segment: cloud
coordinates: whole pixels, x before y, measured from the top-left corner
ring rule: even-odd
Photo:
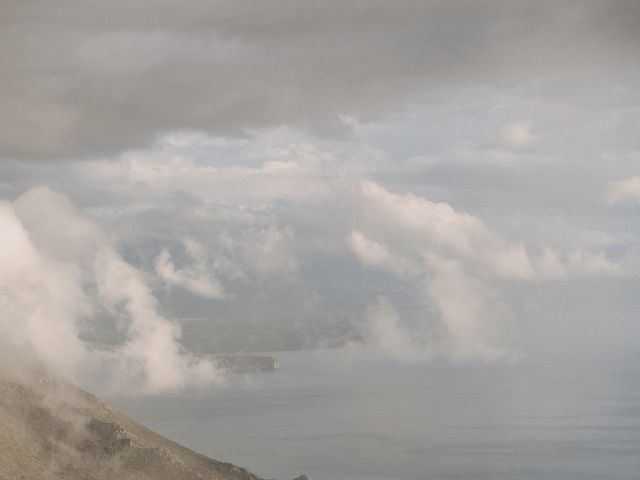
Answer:
[[[224,288],[220,282],[209,274],[201,267],[177,269],[172,260],[170,251],[166,248],[161,251],[156,260],[155,265],[155,271],[166,284],[170,286],[178,286],[184,288],[193,293],[208,298],[224,299],[226,295]],[[187,243],[187,248],[192,258],[201,256],[200,252],[201,246],[192,240]]]
[[[638,77],[632,59],[638,45],[637,28],[627,20],[638,15],[634,2],[547,4],[529,1],[506,4],[498,1],[453,3],[445,1],[361,2],[353,0],[337,3],[310,5],[284,0],[257,6],[252,2],[219,0],[211,2],[194,0],[184,3],[136,1],[89,2],[80,7],[73,2],[13,2],[4,4],[0,36],[2,66],[0,128],[0,155],[27,158],[68,158],[115,152],[147,145],[157,133],[187,128],[222,134],[243,135],[247,128],[293,125],[324,134],[344,134],[341,113],[365,120],[401,107],[416,96],[458,86],[512,87],[548,72],[582,82],[596,70],[633,73],[624,81],[632,87]]]
[[[629,282],[638,270],[630,259],[635,237],[628,222],[612,228],[615,219],[598,216],[608,211],[591,211],[597,189],[591,186],[568,194],[564,180],[570,171],[581,179],[596,177],[597,162],[563,164],[558,153],[542,168],[527,160],[549,145],[545,135],[525,154],[512,148],[518,169],[480,162],[461,164],[449,148],[454,141],[433,148],[437,163],[411,164],[412,151],[429,118],[411,124],[416,136],[402,137],[402,124],[351,140],[327,140],[286,127],[254,131],[248,138],[211,137],[202,132],[174,132],[159,138],[151,149],[127,152],[112,159],[46,164],[8,162],[0,164],[3,196],[13,198],[29,184],[47,182],[70,196],[54,196],[45,188],[35,188],[11,202],[36,251],[45,259],[72,266],[76,276],[68,282],[82,286],[88,313],[71,316],[77,320],[71,331],[82,334],[81,349],[91,349],[85,363],[107,364],[129,384],[140,385],[146,392],[180,388],[207,377],[208,364],[186,353],[200,332],[228,321],[205,348],[219,348],[215,340],[234,331],[247,332],[230,349],[244,348],[243,343],[275,345],[313,345],[332,334],[336,340],[353,337],[352,327],[365,339],[364,351],[404,361],[439,359],[456,362],[514,360],[527,346],[521,334],[538,328],[528,323],[530,311],[541,311],[551,295],[540,293],[544,288],[578,290],[584,283]],[[470,156],[495,140],[496,129],[514,120],[490,117],[491,124],[468,145]],[[457,133],[462,138],[486,119],[474,109],[474,123]],[[134,286],[135,299],[112,291],[119,283]],[[445,110],[442,122],[455,131],[458,114],[447,118]],[[100,257],[100,267],[119,281],[106,281],[95,269]],[[165,377],[145,369],[157,363],[169,372]],[[565,192],[560,196],[546,195],[552,187]],[[418,146],[429,153],[430,138]],[[105,342],[118,357],[104,351]],[[385,134],[398,144],[386,144]],[[533,118],[525,113],[512,118]],[[180,339],[181,322],[186,334]]]
[[[582,250],[576,250],[568,253],[568,262],[570,267],[576,275],[589,277],[602,275],[619,276],[626,273],[623,267],[607,258],[603,252],[586,252]]]
[[[413,345],[414,350],[424,349],[423,358],[443,357],[455,361],[489,361],[517,359],[521,355],[517,343],[517,324],[514,312],[504,291],[504,282],[564,281],[571,278],[594,277],[616,277],[625,274],[624,269],[600,252],[581,249],[558,252],[545,245],[540,255],[530,254],[523,244],[508,241],[476,217],[457,211],[444,202],[432,202],[413,194],[394,194],[374,182],[363,182],[361,189],[363,212],[360,219],[367,219],[350,236],[349,243],[356,256],[367,266],[388,271],[421,288],[422,316],[413,327],[394,328],[403,323],[394,315],[383,315],[394,345],[404,338],[427,337],[431,341]],[[381,348],[388,353],[391,346],[378,340],[365,329],[364,339],[373,338],[372,348]]]
[[[45,252],[49,257],[59,259],[64,262],[77,263],[82,267],[85,272],[91,267],[91,263],[96,254],[98,246],[109,242],[107,235],[91,220],[80,215],[69,198],[61,194],[57,194],[47,187],[37,186],[26,191],[13,201],[13,206],[21,222],[30,233],[31,238],[39,250]]]
[[[0,324],[3,341],[31,354],[37,354],[40,359],[66,374],[71,374],[87,354],[86,348],[78,338],[76,321],[90,312],[90,304],[81,286],[79,269],[74,265],[50,259],[40,253],[18,217],[12,203],[4,201],[0,203],[0,222],[3,234],[3,247],[0,254]]]
[[[347,350],[362,355],[370,354],[387,359],[411,363],[429,361],[434,358],[435,351],[429,347],[429,338],[425,336],[425,332],[417,332],[408,328],[402,321],[397,312],[387,298],[380,296],[366,309],[360,329],[363,343],[359,342],[353,342],[347,345]]]
[[[456,212],[450,205],[443,202],[431,202],[414,194],[399,195],[393,194],[374,182],[367,181],[362,183],[361,190],[363,196],[368,205],[380,208],[380,212],[388,221],[396,223],[412,230],[424,240],[428,242],[441,245],[446,248],[450,248],[461,254],[473,254],[473,246],[470,241],[472,237],[488,238],[490,234],[483,224],[473,216]]]
[[[9,339],[69,372],[107,366],[128,385],[148,392],[176,389],[217,378],[209,363],[188,353],[192,338],[212,329],[212,340],[202,348],[244,349],[245,343],[283,347],[317,344],[319,338],[352,338],[354,325],[369,351],[400,360],[494,361],[514,359],[532,343],[580,344],[574,331],[621,332],[633,348],[638,267],[638,229],[630,218],[634,210],[609,208],[638,203],[637,160],[640,146],[637,86],[640,81],[637,2],[367,1],[319,2],[167,1],[54,2],[3,1],[0,29],[0,198],[8,199],[3,220],[14,239],[0,267],[5,330]],[[547,335],[536,312],[546,312],[548,325],[563,325],[564,335]],[[629,310],[623,315],[595,315],[598,311]],[[220,339],[230,332],[239,339],[236,345]]]
[[[208,360],[195,358],[185,353],[178,342],[180,331],[178,326],[169,322],[158,313],[156,300],[140,274],[136,269],[121,259],[117,253],[109,248],[102,248],[95,261],[96,282],[99,298],[110,312],[115,315],[122,315],[126,322],[126,339],[116,349],[114,354],[119,356],[115,377],[122,387],[136,388],[144,392],[153,393],[175,390],[189,386],[202,386],[214,380],[217,374],[214,364]]]
[[[426,348],[425,357],[442,356],[455,360],[496,360],[516,355],[508,333],[512,316],[493,283],[487,280],[492,277],[527,278],[533,274],[527,253],[517,246],[511,246],[494,234],[478,219],[470,215],[457,212],[448,204],[432,202],[412,194],[399,195],[389,192],[377,184],[366,182],[361,186],[367,212],[377,212],[375,225],[368,225],[369,230],[375,229],[379,238],[384,238],[385,245],[367,239],[359,232],[352,233],[351,242],[356,254],[370,265],[386,268],[401,274],[407,271],[403,266],[412,261],[415,282],[422,285],[423,301],[432,308],[425,310],[419,326],[434,340]]]
[[[449,204],[442,202],[432,202],[410,193],[402,195],[393,194],[374,182],[364,182],[361,188],[366,210],[371,212],[376,211],[383,220],[382,226],[390,230],[382,233],[387,239],[406,251],[409,258],[415,258],[416,254],[422,257],[428,251],[438,251],[446,255],[462,256],[499,276],[517,278],[525,278],[533,275],[529,257],[521,245],[511,244],[490,230],[480,219],[468,214],[457,212]],[[393,229],[397,232],[405,232],[410,239],[404,241],[392,235]]]
[[[181,191],[211,202],[249,206],[258,206],[276,199],[303,200],[311,196],[316,197],[331,195],[334,187],[326,181],[326,175],[338,169],[334,158],[341,146],[330,142],[320,145],[315,144],[312,138],[298,131],[282,128],[273,130],[256,132],[250,141],[235,139],[220,139],[217,143],[209,137],[185,132],[172,134],[161,138],[151,149],[127,152],[108,162],[100,160],[88,161],[76,167],[87,182],[107,182],[128,187],[124,194],[134,196],[153,191],[166,195]]]
[[[376,267],[388,268],[400,273],[406,271],[403,260],[395,257],[391,255],[387,248],[379,243],[366,237],[365,235],[358,231],[353,231],[349,239],[351,247],[356,255],[364,264]]]
[[[152,393],[205,384],[216,379],[217,373],[211,361],[190,357],[179,343],[180,329],[158,313],[157,302],[146,282],[144,275],[122,258],[100,227],[76,211],[66,196],[41,187],[27,192],[13,202],[1,202],[0,217],[5,244],[0,264],[0,311],[2,334],[10,343],[31,352],[51,367],[71,376],[81,373],[84,368],[96,368],[107,365],[111,370],[111,386],[133,393]],[[108,312],[114,327],[119,333],[119,340],[106,348],[83,341],[82,333],[91,331],[100,311]]]
[[[610,183],[606,199],[610,205],[629,204],[635,204],[640,202],[640,176],[635,176],[628,179],[612,182]]]
[[[427,297],[436,308],[439,313],[444,336],[443,343],[439,348],[444,355],[455,361],[489,361],[517,359],[520,354],[513,334],[515,325],[513,313],[494,284],[481,276],[471,273],[462,265],[454,260],[431,256],[429,260],[429,266],[434,272],[433,279],[425,281],[425,292]]]

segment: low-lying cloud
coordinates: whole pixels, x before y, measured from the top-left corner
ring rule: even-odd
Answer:
[[[189,267],[177,268],[173,262],[170,251],[166,248],[162,249],[155,262],[155,270],[159,277],[170,287],[181,287],[197,295],[209,298],[223,299],[226,295],[223,285],[213,275],[207,272],[206,266],[202,261],[198,253],[202,248],[200,245],[192,241],[187,244],[186,250],[189,254],[195,265]]]
[[[42,186],[26,192],[13,202],[3,201],[0,205],[0,222],[2,226],[4,246],[0,263],[0,315],[3,338],[11,344],[31,353],[52,368],[72,377],[82,373],[84,368],[94,369],[109,368],[111,387],[131,393],[155,393],[208,384],[216,380],[218,373],[210,360],[192,357],[179,343],[180,328],[159,313],[157,303],[143,273],[124,260],[111,240],[98,225],[78,212],[66,197]],[[116,343],[105,347],[82,340],[82,332],[91,331],[97,316],[101,311],[106,312],[121,338]]]
[[[517,341],[517,321],[501,285],[505,282],[532,282],[565,280],[574,278],[625,275],[623,267],[608,259],[602,251],[574,250],[560,253],[548,246],[543,246],[541,254],[530,254],[523,244],[507,240],[475,216],[458,212],[446,203],[429,201],[413,194],[395,194],[368,180],[361,185],[362,204],[361,229],[352,231],[349,241],[354,252],[366,266],[389,271],[396,276],[419,286],[423,308],[422,319],[412,328],[400,327],[397,315],[386,299],[379,301],[369,328],[365,327],[365,340],[380,348],[383,354],[403,358],[421,358],[416,352],[424,349],[423,358],[442,357],[455,361],[475,361],[514,360],[521,356]]]

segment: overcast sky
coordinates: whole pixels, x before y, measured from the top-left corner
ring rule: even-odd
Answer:
[[[0,222],[4,244],[0,252],[0,326],[4,337],[73,375],[80,366],[108,364],[121,384],[149,392],[164,391],[216,378],[214,366],[180,346],[180,323],[187,317],[283,326],[302,334],[347,325],[361,340],[346,344],[355,354],[411,362],[487,363],[584,356],[603,360],[625,358],[638,352],[640,167],[640,3],[635,1],[493,2],[386,1],[260,2],[224,1],[30,2],[5,0],[0,3]],[[95,347],[106,329],[111,333],[109,351]]]

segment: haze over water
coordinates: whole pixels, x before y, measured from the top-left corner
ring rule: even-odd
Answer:
[[[443,367],[382,362],[357,362],[337,352],[298,352],[276,353],[282,369],[273,373],[236,377],[229,385],[206,394],[175,395],[152,398],[111,398],[112,403],[135,419],[165,435],[204,454],[246,466],[265,478],[288,479],[304,472],[316,479],[336,480],[511,479],[637,479],[640,462],[640,394],[637,372],[584,367],[548,369],[521,366]]]

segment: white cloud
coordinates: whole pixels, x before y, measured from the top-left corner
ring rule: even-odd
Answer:
[[[456,361],[465,361],[472,360],[491,361],[517,358],[519,354],[515,345],[512,330],[514,326],[513,313],[504,300],[495,285],[480,276],[475,276],[466,271],[465,267],[455,260],[445,259],[432,255],[429,260],[429,266],[434,272],[433,278],[425,280],[425,292],[427,297],[439,312],[441,325],[444,330],[443,343],[440,347],[444,355]]]
[[[431,360],[434,356],[435,352],[428,344],[429,339],[423,334],[426,332],[418,332],[410,329],[402,322],[392,304],[385,297],[381,296],[376,299],[375,303],[368,307],[365,313],[361,328],[364,344],[353,342],[349,344],[348,348],[362,355],[367,353],[384,358],[405,362],[421,362]]]
[[[179,269],[175,266],[172,260],[170,251],[164,247],[157,258],[155,264],[155,271],[167,285],[181,287],[195,294],[203,297],[221,299],[225,298],[226,294],[224,288],[220,282],[210,274],[200,269],[187,267]],[[191,239],[188,250],[193,257],[195,242]],[[202,247],[198,244],[198,250]]]
[[[617,277],[630,274],[622,265],[613,261],[606,256],[604,252],[598,250],[580,249],[573,249],[562,253],[555,251],[547,246],[543,251],[535,260],[535,267],[536,273],[534,279],[539,280],[567,280],[573,278],[595,277],[599,276],[608,277]]]
[[[435,203],[410,193],[403,195],[393,194],[374,182],[366,181],[361,184],[361,192],[371,211],[376,211],[388,222],[412,231],[416,238],[430,244],[453,250],[458,253],[465,255],[473,255],[474,249],[473,239],[489,239],[490,233],[480,220],[470,215],[458,213],[449,204],[441,202]]]
[[[97,225],[77,212],[66,197],[44,188],[38,188],[27,192],[13,203],[3,202],[0,206],[0,223],[3,233],[3,247],[0,259],[0,312],[2,335],[12,343],[30,351],[46,363],[72,376],[88,366],[106,363],[114,369],[113,386],[130,392],[149,393],[171,390],[214,381],[217,375],[213,364],[205,359],[196,359],[185,353],[178,342],[181,330],[157,312],[157,304],[141,272],[123,260],[107,237]],[[123,335],[123,339],[109,349],[97,350],[80,339],[80,330],[91,324],[94,313],[101,308],[110,312],[116,327]]]
[[[180,331],[178,326],[169,322],[158,313],[156,302],[148,286],[138,271],[126,262],[111,248],[105,247],[100,250],[95,262],[95,269],[98,294],[104,305],[114,314],[123,314],[128,321],[126,328],[126,340],[113,352],[118,356],[117,373],[116,378],[122,387],[138,388],[145,392],[154,393],[178,389],[191,385],[205,385],[216,378],[216,371],[213,363],[205,359],[197,359],[183,352],[178,342]]]
[[[386,247],[368,238],[358,231],[352,231],[350,239],[350,243],[352,248],[358,257],[366,264],[374,266],[388,266],[395,267],[397,263],[397,260],[393,259]]]
[[[628,179],[619,181],[612,182],[610,183],[606,199],[610,205],[627,204],[635,204],[640,202],[640,176],[635,176]]]
[[[613,262],[607,258],[603,252],[590,252],[582,250],[576,250],[568,253],[568,262],[569,266],[577,276],[597,276],[601,275],[610,276],[619,276],[624,274],[625,272],[622,266]]]
[[[12,203],[0,202],[0,223],[3,247],[0,251],[0,322],[2,341],[7,341],[15,347],[36,355],[43,361],[66,374],[72,374],[88,353],[77,336],[77,322],[82,316],[90,313],[90,305],[81,286],[79,269],[75,265],[48,258],[39,251],[18,217]]]
[[[207,277],[209,282],[219,283],[212,275],[217,274],[222,278],[231,280],[258,281],[275,277],[283,277],[294,275],[299,268],[295,250],[295,234],[290,226],[279,226],[272,224],[274,218],[261,218],[257,215],[245,214],[240,218],[227,218],[225,227],[215,235],[206,239],[209,251],[205,251],[203,245],[193,239],[187,239],[183,243],[193,263],[193,268],[181,270],[193,279],[197,278],[204,281]]]
[[[56,194],[46,187],[39,186],[28,190],[18,197],[13,203],[16,212],[38,249],[44,252],[50,257],[69,262],[77,262],[86,270],[95,256],[97,247],[102,244],[110,242],[107,236],[96,223],[78,213],[68,197]]]
[[[410,193],[401,195],[391,193],[379,185],[372,182],[364,182],[362,188],[367,215],[375,214],[379,220],[377,229],[398,249],[405,252],[405,257],[414,259],[434,251],[450,256],[459,256],[498,276],[509,278],[527,278],[533,275],[532,267],[527,253],[523,245],[509,243],[491,230],[477,217],[456,211],[449,204],[441,202],[432,202]]]
[[[415,265],[415,259],[407,258],[392,254],[387,247],[369,238],[360,231],[352,231],[349,241],[351,248],[362,263],[374,267],[378,267],[386,269],[396,273],[402,276],[410,276],[419,273],[421,269]]]
[[[531,255],[522,243],[508,241],[476,217],[456,211],[449,204],[432,202],[413,194],[395,194],[372,182],[362,184],[363,212],[361,218],[366,220],[350,236],[349,243],[356,256],[368,267],[385,269],[422,286],[423,318],[420,327],[434,340],[427,346],[430,355],[442,356],[455,361],[515,359],[518,355],[515,315],[503,291],[503,281],[534,282],[596,276],[618,276],[624,274],[622,267],[609,259],[603,252],[580,249],[558,252],[546,245],[539,256]],[[398,329],[390,329],[393,338],[402,338]],[[373,346],[381,347],[380,341],[375,341]]]
[[[509,332],[513,318],[509,310],[490,277],[527,278],[533,274],[527,253],[521,245],[511,245],[492,233],[477,217],[455,211],[449,204],[432,202],[412,194],[399,195],[389,192],[379,185],[367,181],[362,187],[366,216],[377,220],[366,227],[385,243],[367,238],[362,232],[354,231],[351,236],[351,246],[358,257],[370,266],[387,268],[399,274],[406,272],[410,258],[417,277],[414,281],[422,285],[424,304],[432,307],[425,310],[419,327],[433,339],[432,343],[421,345],[424,359],[435,355],[455,360],[497,360],[516,356]],[[403,329],[393,328],[389,331],[396,340],[404,338]],[[376,341],[372,347],[390,346]],[[397,324],[397,320],[386,326]]]
[[[98,161],[81,163],[76,166],[89,183],[103,182],[118,185],[129,195],[142,195],[146,190],[167,195],[176,191],[184,191],[207,201],[234,204],[259,206],[277,199],[302,200],[329,196],[334,189],[331,183],[326,181],[328,173],[337,173],[336,157],[344,147],[334,141],[320,145],[311,141],[308,136],[291,129],[279,128],[255,133],[250,142],[239,139],[226,139],[216,142],[207,137],[188,132],[161,138],[152,149],[125,153],[110,162]],[[208,149],[207,161],[197,161],[193,156],[201,149]]]

